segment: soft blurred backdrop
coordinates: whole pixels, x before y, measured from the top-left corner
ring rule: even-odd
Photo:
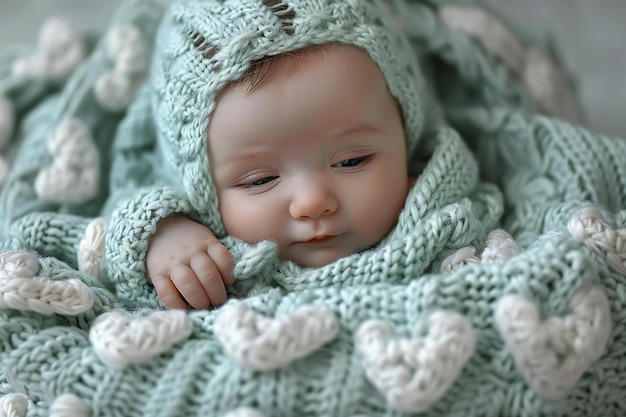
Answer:
[[[486,0],[497,10],[519,25],[541,32],[551,33],[558,40],[564,60],[568,67],[577,77],[579,90],[589,118],[588,125],[595,131],[614,136],[626,137],[626,23],[626,0]],[[122,0],[0,0],[0,47],[17,42],[34,42],[40,27],[47,17],[55,15],[63,17],[74,23],[81,30],[101,31],[107,26],[108,20]]]

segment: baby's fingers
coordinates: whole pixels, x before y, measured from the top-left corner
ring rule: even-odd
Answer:
[[[170,278],[180,294],[184,297],[188,304],[194,308],[199,310],[208,308],[211,304],[210,300],[203,286],[190,266],[183,264],[178,264],[173,267],[170,272]]]
[[[232,255],[224,245],[216,239],[208,244],[207,249],[207,253],[210,257],[220,273],[224,285],[229,285],[235,282],[235,278],[233,277],[234,259]]]
[[[190,263],[192,271],[193,270],[198,281],[202,286],[204,293],[208,296],[211,305],[218,306],[224,303],[227,298],[224,279],[213,259],[206,254],[198,253],[192,257]]]
[[[186,303],[181,296],[176,287],[169,277],[169,276],[161,274],[151,279],[152,283],[157,292],[158,296],[165,308],[170,309],[182,309],[186,310],[188,307]]]

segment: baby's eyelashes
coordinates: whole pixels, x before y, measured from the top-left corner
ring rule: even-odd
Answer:
[[[248,189],[249,188],[261,187],[269,184],[279,178],[279,176],[271,175],[273,176],[269,176],[257,179],[247,182],[241,184],[240,187]]]
[[[373,156],[373,154],[368,154],[370,155],[366,155],[347,159],[332,165],[333,168],[353,168],[357,167],[370,160]]]

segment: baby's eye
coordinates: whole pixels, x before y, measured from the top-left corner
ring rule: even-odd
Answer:
[[[364,156],[355,158],[352,158],[345,160],[333,165],[333,167],[338,168],[348,168],[355,167],[365,162],[370,159],[372,155],[368,155]]]
[[[278,176],[269,176],[256,180],[249,182],[251,183],[246,184],[246,187],[253,187],[265,185],[278,178]]]

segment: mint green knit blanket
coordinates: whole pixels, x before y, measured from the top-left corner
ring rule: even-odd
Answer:
[[[164,0],[132,0],[122,5],[105,34],[83,34],[60,19],[45,24],[38,45],[16,45],[0,53],[0,175],[3,180],[0,196],[0,417],[113,417],[206,416],[227,417],[558,416],[626,416],[626,143],[582,128],[574,88],[551,46],[521,32],[474,1],[397,1],[398,22],[405,25],[428,80],[429,123],[410,168],[419,175],[396,226],[377,247],[312,270],[279,260],[272,242],[249,245],[229,237],[222,239],[237,260],[229,303],[214,311],[164,311],[153,288],[146,281],[144,255],[159,220],[174,212],[197,215],[176,186],[170,183],[154,133],[149,85],[145,81],[155,34],[168,2]]]

